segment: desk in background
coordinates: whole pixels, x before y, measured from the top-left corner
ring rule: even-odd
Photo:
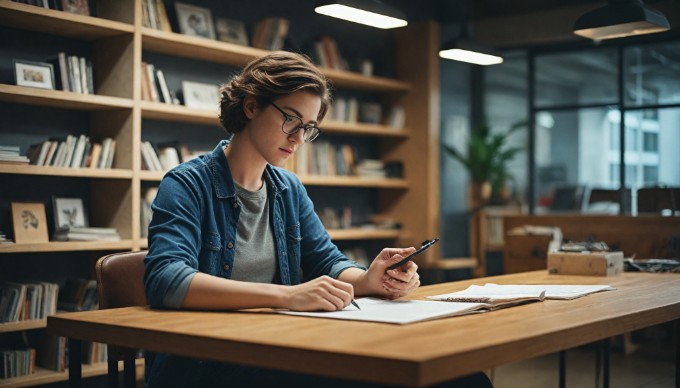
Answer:
[[[78,340],[88,340],[206,359],[305,373],[398,385],[425,386],[503,364],[553,353],[642,328],[680,319],[680,278],[673,274],[628,273],[609,278],[548,275],[544,270],[421,287],[411,298],[421,299],[426,296],[465,289],[470,285],[491,282],[502,284],[608,284],[617,287],[616,291],[598,293],[570,301],[549,300],[490,312],[405,325],[288,316],[265,312],[218,312],[162,311],[140,307],[59,314],[48,317],[48,333]],[[78,368],[70,368],[72,385],[79,384]],[[676,387],[680,384],[676,353]]]

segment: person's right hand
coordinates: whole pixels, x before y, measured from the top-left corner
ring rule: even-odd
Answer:
[[[285,307],[294,311],[336,311],[341,310],[350,304],[354,294],[353,287],[351,284],[334,279],[328,276],[322,276],[308,282],[293,286],[289,286],[285,287],[287,294],[285,298]]]

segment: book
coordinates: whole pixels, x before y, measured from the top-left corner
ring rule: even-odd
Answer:
[[[394,324],[407,324],[430,320],[469,314],[485,309],[485,303],[443,303],[436,301],[414,300],[385,300],[371,297],[355,299],[360,309],[351,305],[340,311],[328,312],[301,312],[285,310],[275,310],[273,312],[290,315],[323,318],[379,322]]]

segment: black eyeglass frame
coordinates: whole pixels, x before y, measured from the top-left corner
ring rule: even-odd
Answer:
[[[284,120],[281,126],[281,129],[285,134],[292,135],[296,134],[300,129],[304,129],[303,138],[304,142],[310,143],[314,140],[320,135],[321,131],[317,126],[310,124],[304,124],[302,118],[294,115],[289,114],[273,102],[269,103],[276,109],[284,116]],[[292,131],[288,132],[284,129],[285,125],[288,121],[295,119],[299,121],[300,125],[295,127]],[[311,135],[308,135],[310,130],[313,131]]]

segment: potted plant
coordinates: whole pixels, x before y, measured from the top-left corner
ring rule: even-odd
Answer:
[[[522,121],[513,124],[504,132],[492,133],[488,124],[482,123],[472,128],[466,154],[449,145],[442,144],[446,153],[465,166],[470,175],[471,183],[469,200],[474,207],[479,206],[489,202],[493,198],[497,199],[507,197],[504,192],[507,188],[507,182],[513,178],[508,170],[508,162],[514,158],[524,148],[517,146],[513,147],[507,145],[507,140],[511,134],[521,128],[526,127],[526,122]]]

